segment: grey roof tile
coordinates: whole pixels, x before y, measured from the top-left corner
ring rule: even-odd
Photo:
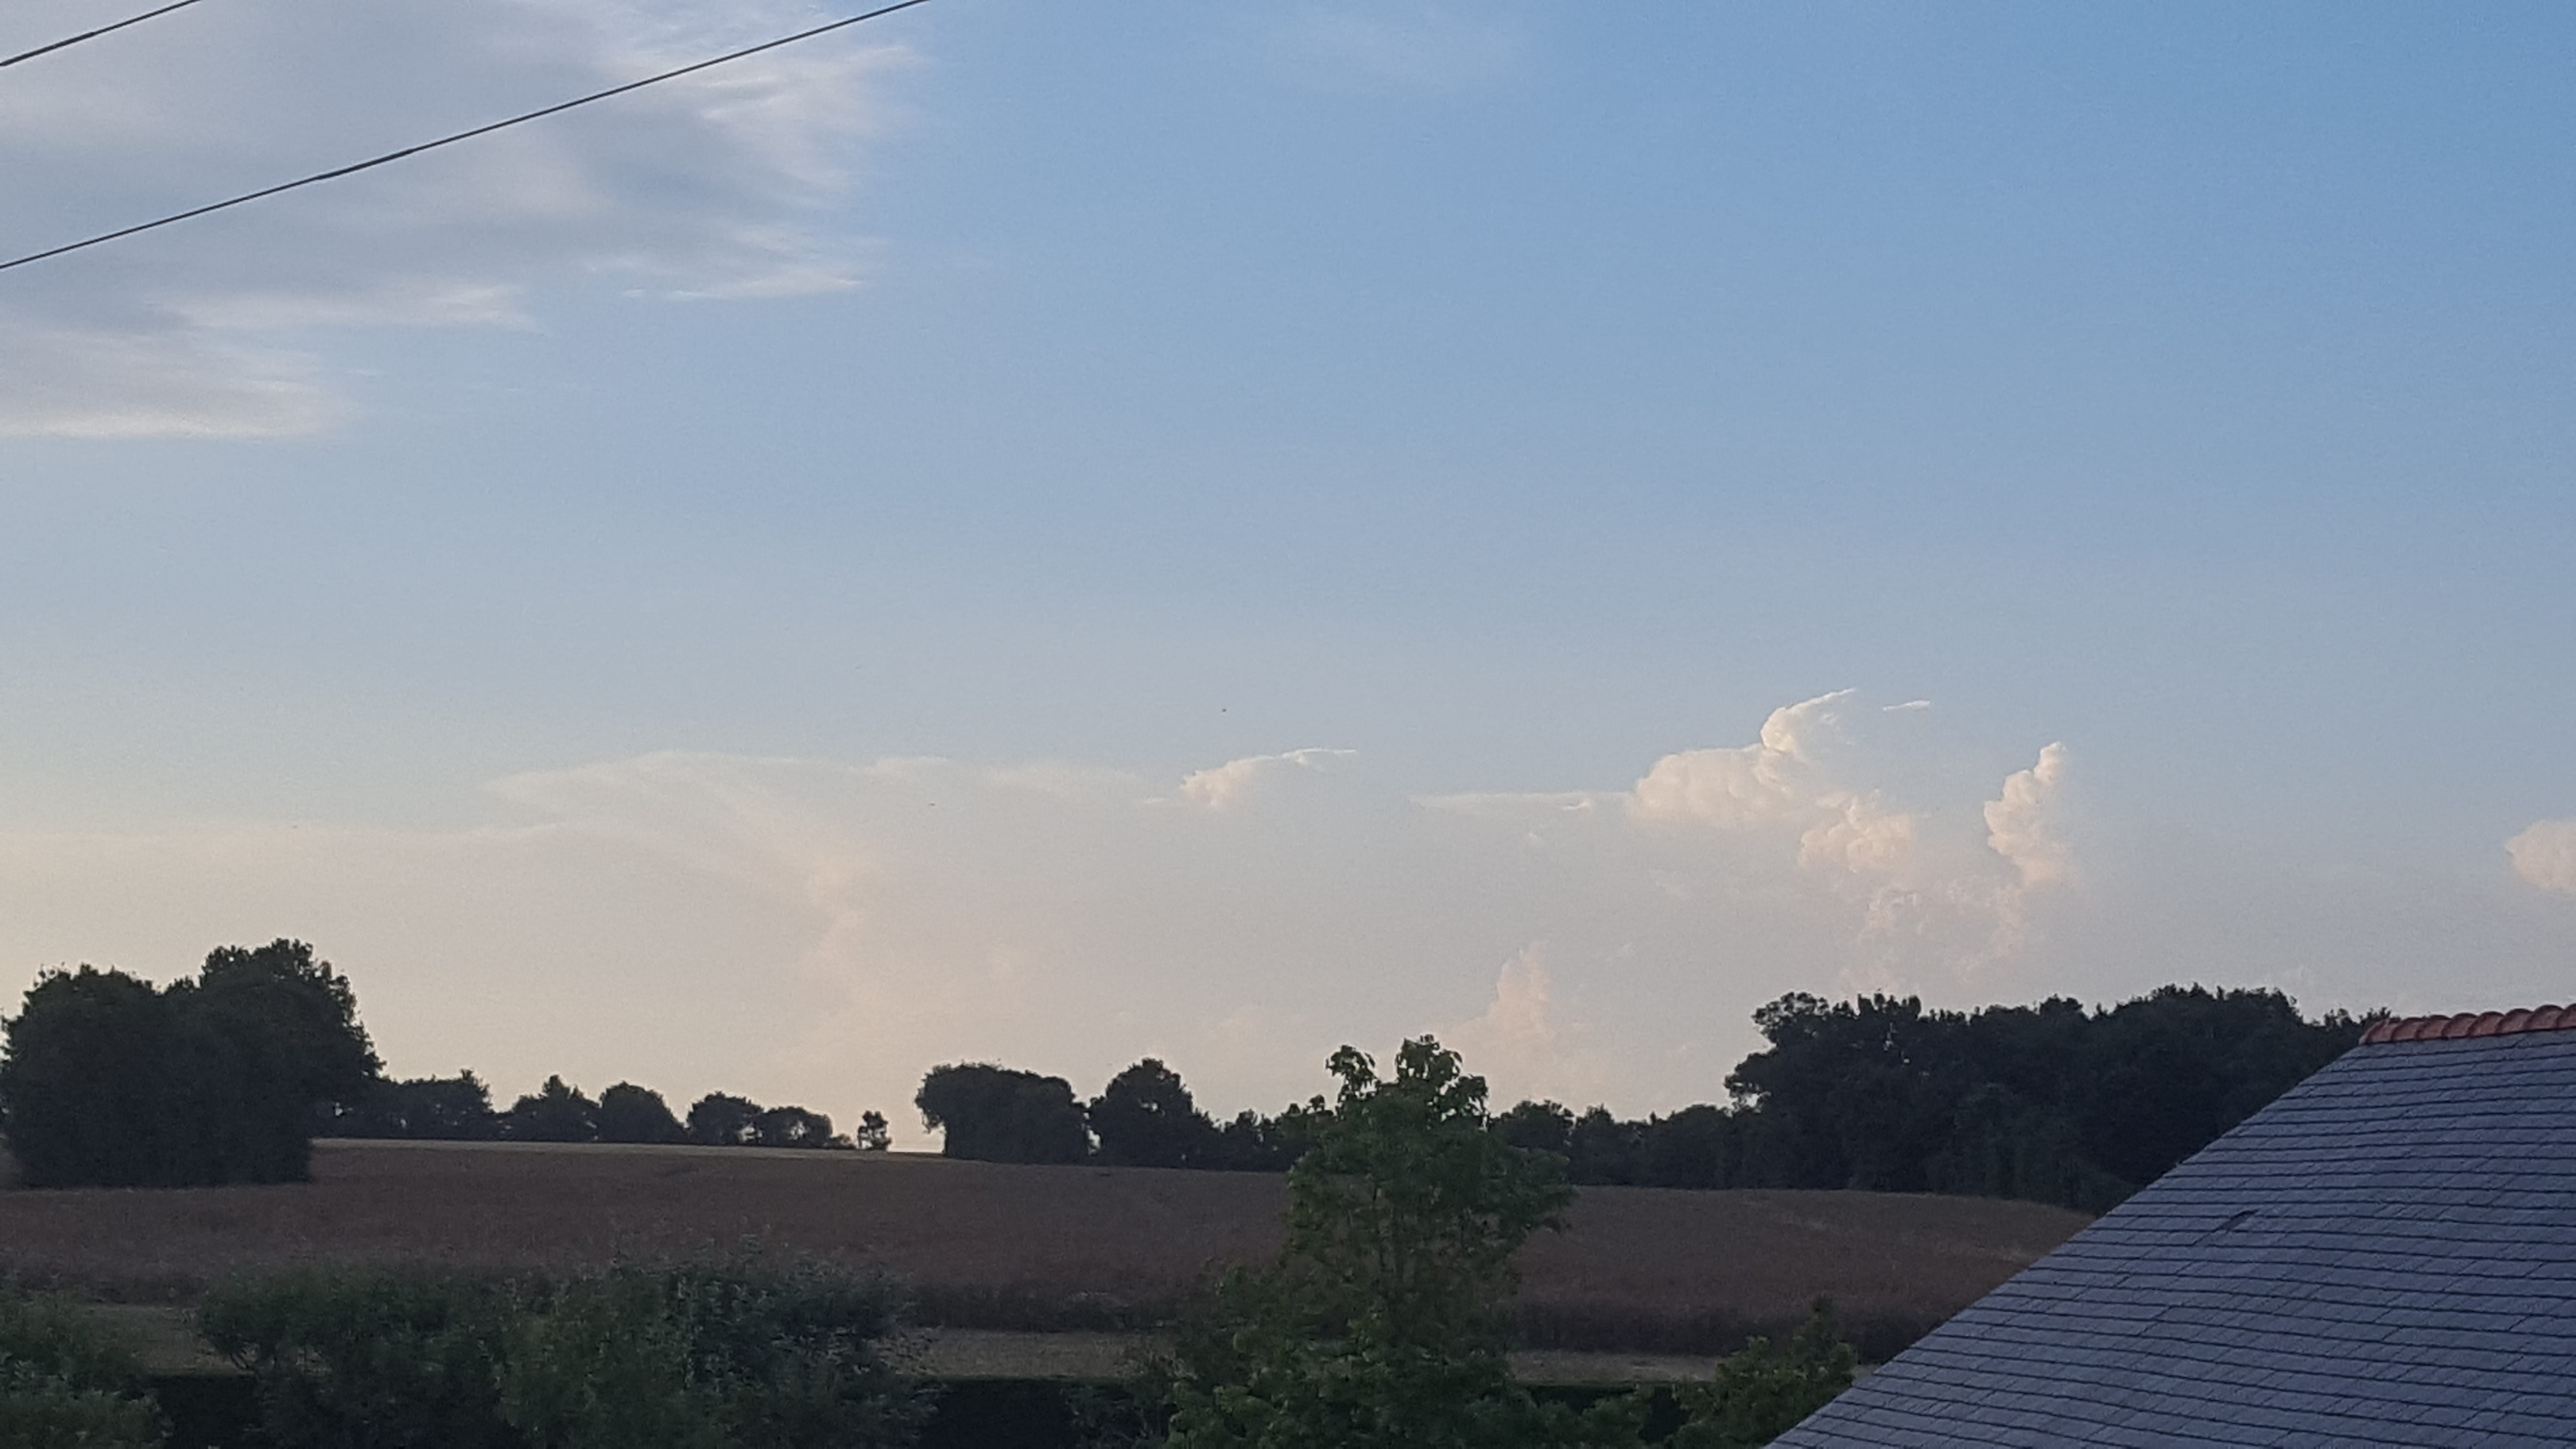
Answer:
[[[2576,1131],[2576,1030],[2371,1045],[2349,1053],[1988,1296],[1778,1441],[1786,1449],[1959,1445],[2515,1446],[2576,1444]]]

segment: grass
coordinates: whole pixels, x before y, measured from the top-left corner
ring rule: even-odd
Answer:
[[[848,1263],[887,1267],[913,1282],[921,1322],[992,1330],[1136,1330],[1168,1321],[1215,1266],[1262,1256],[1276,1247],[1284,1181],[1269,1175],[962,1163],[922,1157],[734,1149],[324,1142],[311,1185],[144,1191],[0,1191],[0,1272],[112,1302],[187,1303],[230,1270],[319,1263],[418,1262],[497,1271],[557,1269],[726,1248],[745,1238]],[[2081,1215],[2041,1205],[1976,1199],[1822,1192],[1706,1192],[1605,1188],[1584,1191],[1563,1234],[1544,1236],[1525,1252],[1516,1334],[1530,1348],[1717,1353],[1796,1324],[1815,1295],[1831,1295],[1869,1358],[1884,1358],[2083,1226]]]

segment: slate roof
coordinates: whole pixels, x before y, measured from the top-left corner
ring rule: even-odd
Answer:
[[[2576,1444],[2576,1009],[2540,1012],[2423,1018],[2384,1024],[2352,1050],[1934,1332],[1776,1442],[1780,1449],[1971,1445],[2499,1446]]]

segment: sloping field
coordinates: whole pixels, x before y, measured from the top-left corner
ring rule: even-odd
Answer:
[[[185,1301],[228,1270],[311,1263],[424,1262],[516,1271],[729,1248],[741,1240],[889,1269],[913,1281],[924,1321],[967,1328],[1124,1329],[1166,1320],[1215,1266],[1265,1255],[1277,1245],[1284,1179],[1269,1175],[963,1163],[923,1157],[732,1149],[398,1143],[323,1143],[311,1185],[177,1190],[0,1191],[0,1272],[124,1301]],[[1585,1190],[1564,1233],[1536,1241],[1524,1255],[1521,1336],[1533,1346],[1716,1351],[1795,1322],[1815,1295],[1831,1295],[1874,1357],[1955,1312],[2083,1225],[2081,1215],[2039,1205],[1974,1199],[1821,1192],[1707,1192],[1609,1188]]]

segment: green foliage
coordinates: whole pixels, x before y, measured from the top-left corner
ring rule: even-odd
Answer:
[[[944,1131],[943,1154],[953,1158],[999,1162],[1072,1163],[1088,1158],[1091,1147],[1084,1111],[1065,1079],[985,1064],[935,1066],[925,1077],[915,1099],[927,1129]]]
[[[1212,1309],[1184,1330],[1168,1368],[1168,1444],[1175,1449],[1464,1449],[1468,1447],[1634,1443],[1643,1406],[1624,1399],[1587,1414],[1537,1403],[1509,1377],[1498,1312],[1514,1285],[1509,1258],[1534,1230],[1552,1226],[1571,1198],[1561,1159],[1513,1147],[1488,1129],[1485,1082],[1462,1072],[1458,1057],[1427,1037],[1402,1044],[1392,1078],[1380,1079],[1369,1057],[1346,1046],[1330,1060],[1340,1084],[1336,1102],[1307,1120],[1312,1146],[1290,1171],[1287,1240],[1276,1263],[1258,1271],[1237,1270],[1220,1283]]]
[[[28,1295],[0,1283],[0,1444],[16,1449],[143,1449],[164,1442],[163,1418],[145,1386],[142,1368],[130,1349],[71,1304],[58,1298]]]
[[[722,1262],[623,1268],[552,1283],[505,1283],[416,1270],[315,1271],[225,1284],[201,1314],[210,1341],[259,1377],[265,1439],[283,1449],[694,1449],[816,1449],[908,1443],[926,1416],[927,1402],[877,1353],[877,1342],[896,1325],[900,1300],[883,1280],[813,1265],[775,1266],[745,1254]]]
[[[1731,1106],[1701,1105],[1625,1122],[1596,1106],[1575,1117],[1553,1102],[1524,1102],[1497,1117],[1495,1128],[1514,1144],[1561,1153],[1576,1184],[1709,1188],[1780,1187],[1934,1192],[2029,1199],[2105,1211],[2351,1047],[2366,1023],[2337,1012],[2310,1023],[2277,991],[2168,987],[2110,1009],[2089,1011],[2071,999],[1963,1012],[1926,1011],[1919,1000],[1871,996],[1838,1003],[1798,992],[1764,1005],[1754,1017],[1770,1046],[1746,1058],[1728,1079]]]
[[[332,1107],[318,1115],[313,1130],[316,1137],[486,1141],[499,1136],[499,1119],[492,1106],[489,1089],[472,1071],[466,1070],[451,1078],[425,1078],[374,1082],[355,1104]]]
[[[867,1110],[862,1113],[860,1125],[853,1135],[853,1145],[859,1151],[882,1152],[891,1148],[890,1124],[882,1112]]]
[[[501,1135],[507,1140],[555,1143],[586,1143],[600,1140],[600,1105],[564,1082],[560,1076],[550,1075],[535,1094],[520,1096],[501,1120]]]
[[[1739,1098],[1740,1166],[1726,1185],[1958,1192],[2034,1198],[2097,1211],[2109,1207],[2238,1123],[2356,1043],[2363,1023],[2339,1012],[2310,1023],[2278,991],[2168,987],[2102,1012],[2059,998],[2028,1008],[1994,1007],[1972,1013],[1925,1011],[1919,1000],[1871,996],[1837,1004],[1799,993],[1781,997],[1755,1014],[1770,1047],[1747,1058],[1727,1081]]]
[[[779,1269],[742,1258],[725,1264],[653,1270],[626,1267],[566,1285],[517,1337],[504,1377],[504,1412],[538,1449],[816,1449],[908,1443],[927,1416],[928,1403],[880,1358],[875,1343],[895,1325],[899,1302],[884,1281],[812,1266]]]
[[[283,1449],[514,1449],[525,1442],[501,1417],[500,1374],[509,1338],[526,1307],[518,1291],[503,1283],[421,1270],[308,1270],[258,1278],[236,1278],[219,1285],[200,1309],[200,1327],[212,1346],[257,1377],[265,1436]]]
[[[599,1140],[614,1143],[676,1143],[685,1139],[685,1130],[660,1093],[632,1083],[620,1082],[606,1089],[599,1100],[597,1118]]]
[[[0,1361],[0,1444],[15,1449],[152,1449],[165,1443],[165,1427],[159,1410],[150,1399],[93,1389],[84,1389],[19,1362]]]
[[[1182,1079],[1156,1058],[1146,1058],[1119,1073],[1087,1107],[1087,1120],[1098,1141],[1099,1159],[1112,1165],[1172,1168],[1198,1166],[1217,1146],[1220,1130],[1198,1106]]]
[[[0,1060],[0,1114],[28,1186],[165,1186],[301,1180],[309,1175],[310,1137],[316,1104],[357,1103],[375,1080],[377,1065],[347,981],[303,943],[283,939],[256,949],[229,947],[210,953],[199,976],[160,988],[119,971],[48,972],[28,991],[20,1014],[6,1023],[6,1056]]]
[[[1492,1130],[1505,1141],[1518,1148],[1566,1155],[1569,1150],[1576,1119],[1572,1112],[1559,1103],[1550,1101],[1524,1101],[1493,1119]]]
[[[853,1145],[848,1138],[835,1133],[828,1115],[792,1105],[764,1109],[753,1121],[755,1143],[765,1147],[819,1149],[847,1149]]]
[[[1858,1356],[1836,1326],[1829,1301],[1819,1299],[1807,1321],[1779,1346],[1757,1336],[1741,1351],[1719,1362],[1711,1383],[1681,1385],[1676,1394],[1688,1418],[1669,1442],[1673,1449],[1749,1449],[1770,1443],[1852,1385]]]
[[[750,1099],[721,1093],[709,1093],[691,1106],[687,1115],[685,1131],[688,1141],[697,1145],[728,1146],[751,1145],[757,1141],[759,1116],[764,1109]]]

